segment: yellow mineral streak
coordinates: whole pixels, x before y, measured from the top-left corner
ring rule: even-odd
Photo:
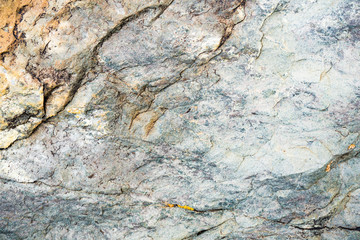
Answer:
[[[165,203],[166,206],[171,208],[176,207],[192,211],[195,211],[195,209],[191,207],[184,205],[183,206],[178,204],[173,204]]]
[[[192,211],[194,211],[194,208],[184,205],[185,206],[177,205],[177,207]]]

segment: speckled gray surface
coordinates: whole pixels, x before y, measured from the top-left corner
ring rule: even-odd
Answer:
[[[14,1],[12,8],[0,3],[0,13],[10,13],[8,22],[0,25],[5,32],[12,29],[15,37],[10,45],[0,47],[0,239],[355,239],[360,239],[360,163],[359,146],[360,118],[359,43],[360,3],[356,0],[312,0],[306,1],[284,0],[220,0],[129,1],[125,0],[91,1]]]

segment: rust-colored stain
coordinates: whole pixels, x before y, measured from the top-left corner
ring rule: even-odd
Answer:
[[[153,129],[156,123],[159,119],[162,115],[163,116],[166,110],[167,109],[161,109],[161,112],[159,113],[155,113],[155,115],[151,118],[149,122],[145,127],[145,136],[147,137]]]
[[[357,146],[355,144],[351,144],[350,146],[349,144],[348,150],[351,150],[355,148]]]

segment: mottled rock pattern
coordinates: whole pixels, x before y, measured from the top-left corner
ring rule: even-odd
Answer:
[[[0,4],[0,239],[360,239],[360,149],[360,86],[359,75],[360,3],[356,0],[311,0],[307,1],[283,0],[162,0],[54,1],[6,0]]]

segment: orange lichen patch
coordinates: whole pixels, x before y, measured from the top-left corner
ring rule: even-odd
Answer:
[[[11,1],[1,1],[0,4],[0,53],[4,52],[13,42],[15,39],[15,37],[13,33],[15,25],[17,12],[16,14],[17,9],[22,7],[22,4],[18,1],[15,0]]]
[[[11,0],[9,1],[1,1],[0,4],[0,53],[6,51],[10,45],[14,42],[16,37],[18,33],[17,25],[20,21],[22,12],[24,8],[29,4],[30,0]]]
[[[332,161],[327,165],[326,170],[326,172],[328,172],[332,169],[331,168]]]
[[[356,146],[355,144],[351,144],[350,146],[349,144],[348,150],[354,149]]]
[[[7,1],[0,1],[0,53],[6,52],[11,45],[16,41],[19,36],[19,31],[18,26],[22,20],[22,16],[27,8],[32,8],[30,9],[35,10],[34,14],[41,14],[46,6],[47,8],[48,1],[44,0],[9,0]]]

